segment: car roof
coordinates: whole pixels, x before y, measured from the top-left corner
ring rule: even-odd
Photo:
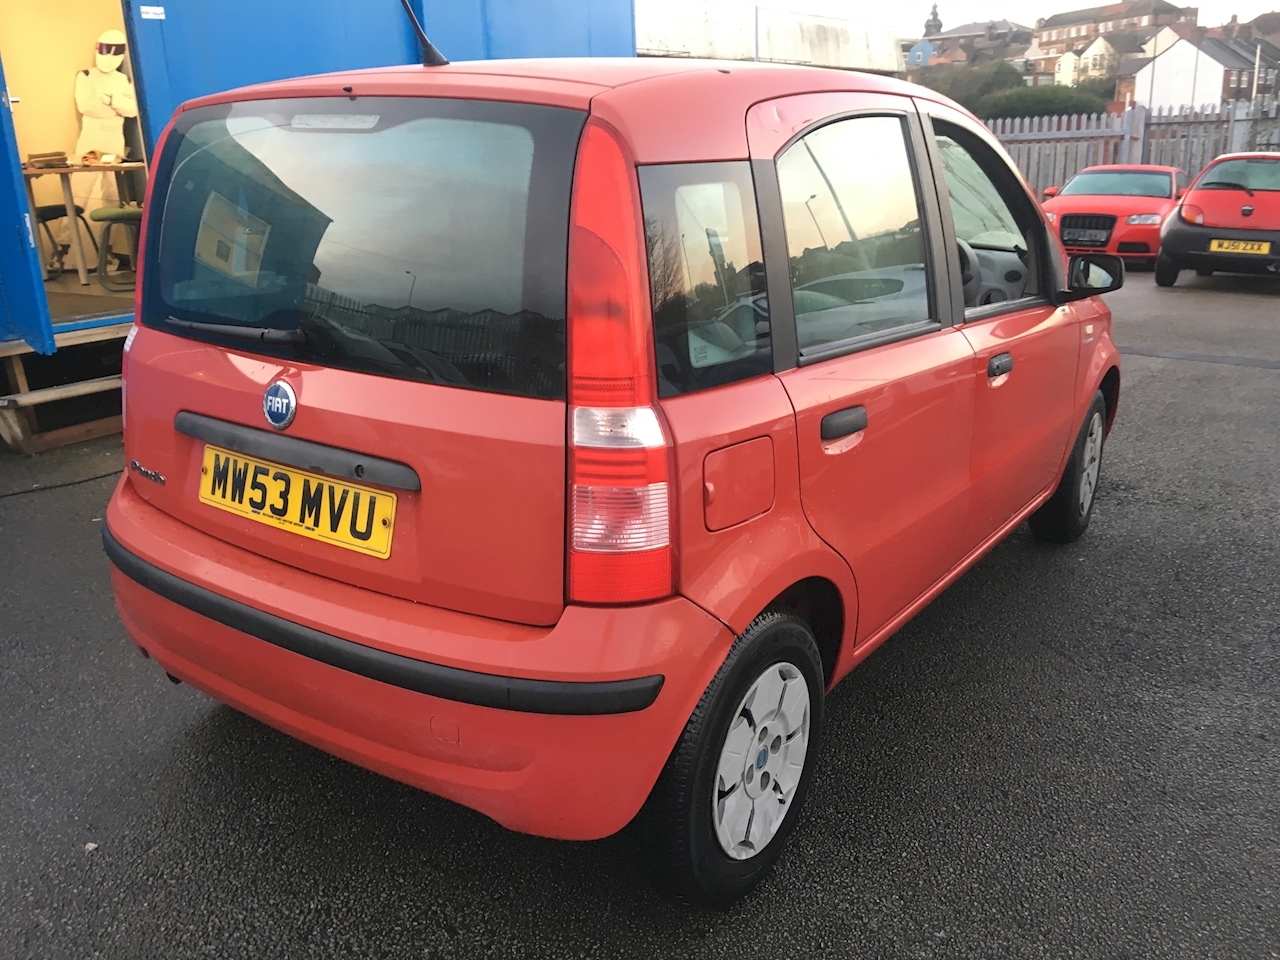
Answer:
[[[1174,166],[1139,164],[1107,164],[1105,165],[1095,165],[1084,168],[1079,172],[1122,171],[1147,172],[1157,172],[1176,173],[1182,168]]]
[[[749,159],[744,116],[753,103],[794,94],[843,91],[910,96],[956,105],[922,86],[870,73],[782,64],[678,58],[573,58],[469,61],[435,67],[399,66],[335,73],[259,84],[188,101],[179,110],[240,101],[296,97],[425,96],[526,102],[588,110],[613,124],[628,143],[638,163]]]
[[[1225,160],[1240,159],[1266,159],[1276,161],[1280,161],[1280,153],[1275,152],[1255,151],[1244,151],[1240,152],[1222,154],[1214,158],[1209,165]]]

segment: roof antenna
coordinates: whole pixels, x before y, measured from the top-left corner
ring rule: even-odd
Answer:
[[[428,67],[435,66],[447,65],[449,62],[430,41],[412,8],[408,0],[401,0],[404,9],[410,20],[419,40],[423,54],[423,65]]]

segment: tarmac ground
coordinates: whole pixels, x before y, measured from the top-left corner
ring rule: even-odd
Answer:
[[[1280,958],[1280,292],[1280,279],[1192,276],[1167,291],[1137,272],[1110,300],[1125,359],[1118,421],[1106,447],[1099,503],[1087,536],[1067,548],[1045,548],[1019,529],[863,664],[830,696],[821,764],[797,831],[777,869],[753,895],[725,913],[690,911],[659,898],[645,883],[629,833],[593,843],[565,843],[512,834],[473,812],[331,758],[165,677],[133,651],[116,614],[99,537],[103,510],[122,462],[118,438],[24,459],[0,453],[0,638],[6,658],[0,677],[0,958],[377,957],[614,957],[1224,958]]]

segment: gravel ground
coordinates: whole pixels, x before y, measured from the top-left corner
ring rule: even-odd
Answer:
[[[8,563],[0,588],[0,635],[6,654],[0,780],[0,957],[665,957],[1280,958],[1280,630],[1280,281],[1190,277],[1166,291],[1138,272],[1111,301],[1126,358],[1119,420],[1107,447],[1099,504],[1089,534],[1071,547],[1050,550],[1018,530],[857,670],[831,697],[821,769],[789,851],[758,892],[725,914],[682,910],[646,887],[629,836],[576,845],[511,834],[476,814],[326,756],[166,678],[131,650],[114,609],[98,533],[112,479],[89,479],[120,460],[112,441],[31,461],[0,455],[0,538]]]

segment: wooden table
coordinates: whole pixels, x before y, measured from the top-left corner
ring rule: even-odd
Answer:
[[[81,285],[89,285],[88,268],[84,251],[82,238],[77,221],[70,177],[75,173],[97,173],[112,172],[116,174],[118,196],[123,195],[122,184],[122,175],[130,171],[145,170],[145,162],[130,162],[100,163],[82,163],[59,167],[37,167],[23,164],[23,174],[33,221],[38,221],[32,183],[34,179],[44,175],[57,174],[60,179],[67,220],[70,228],[71,246],[74,256]]]

